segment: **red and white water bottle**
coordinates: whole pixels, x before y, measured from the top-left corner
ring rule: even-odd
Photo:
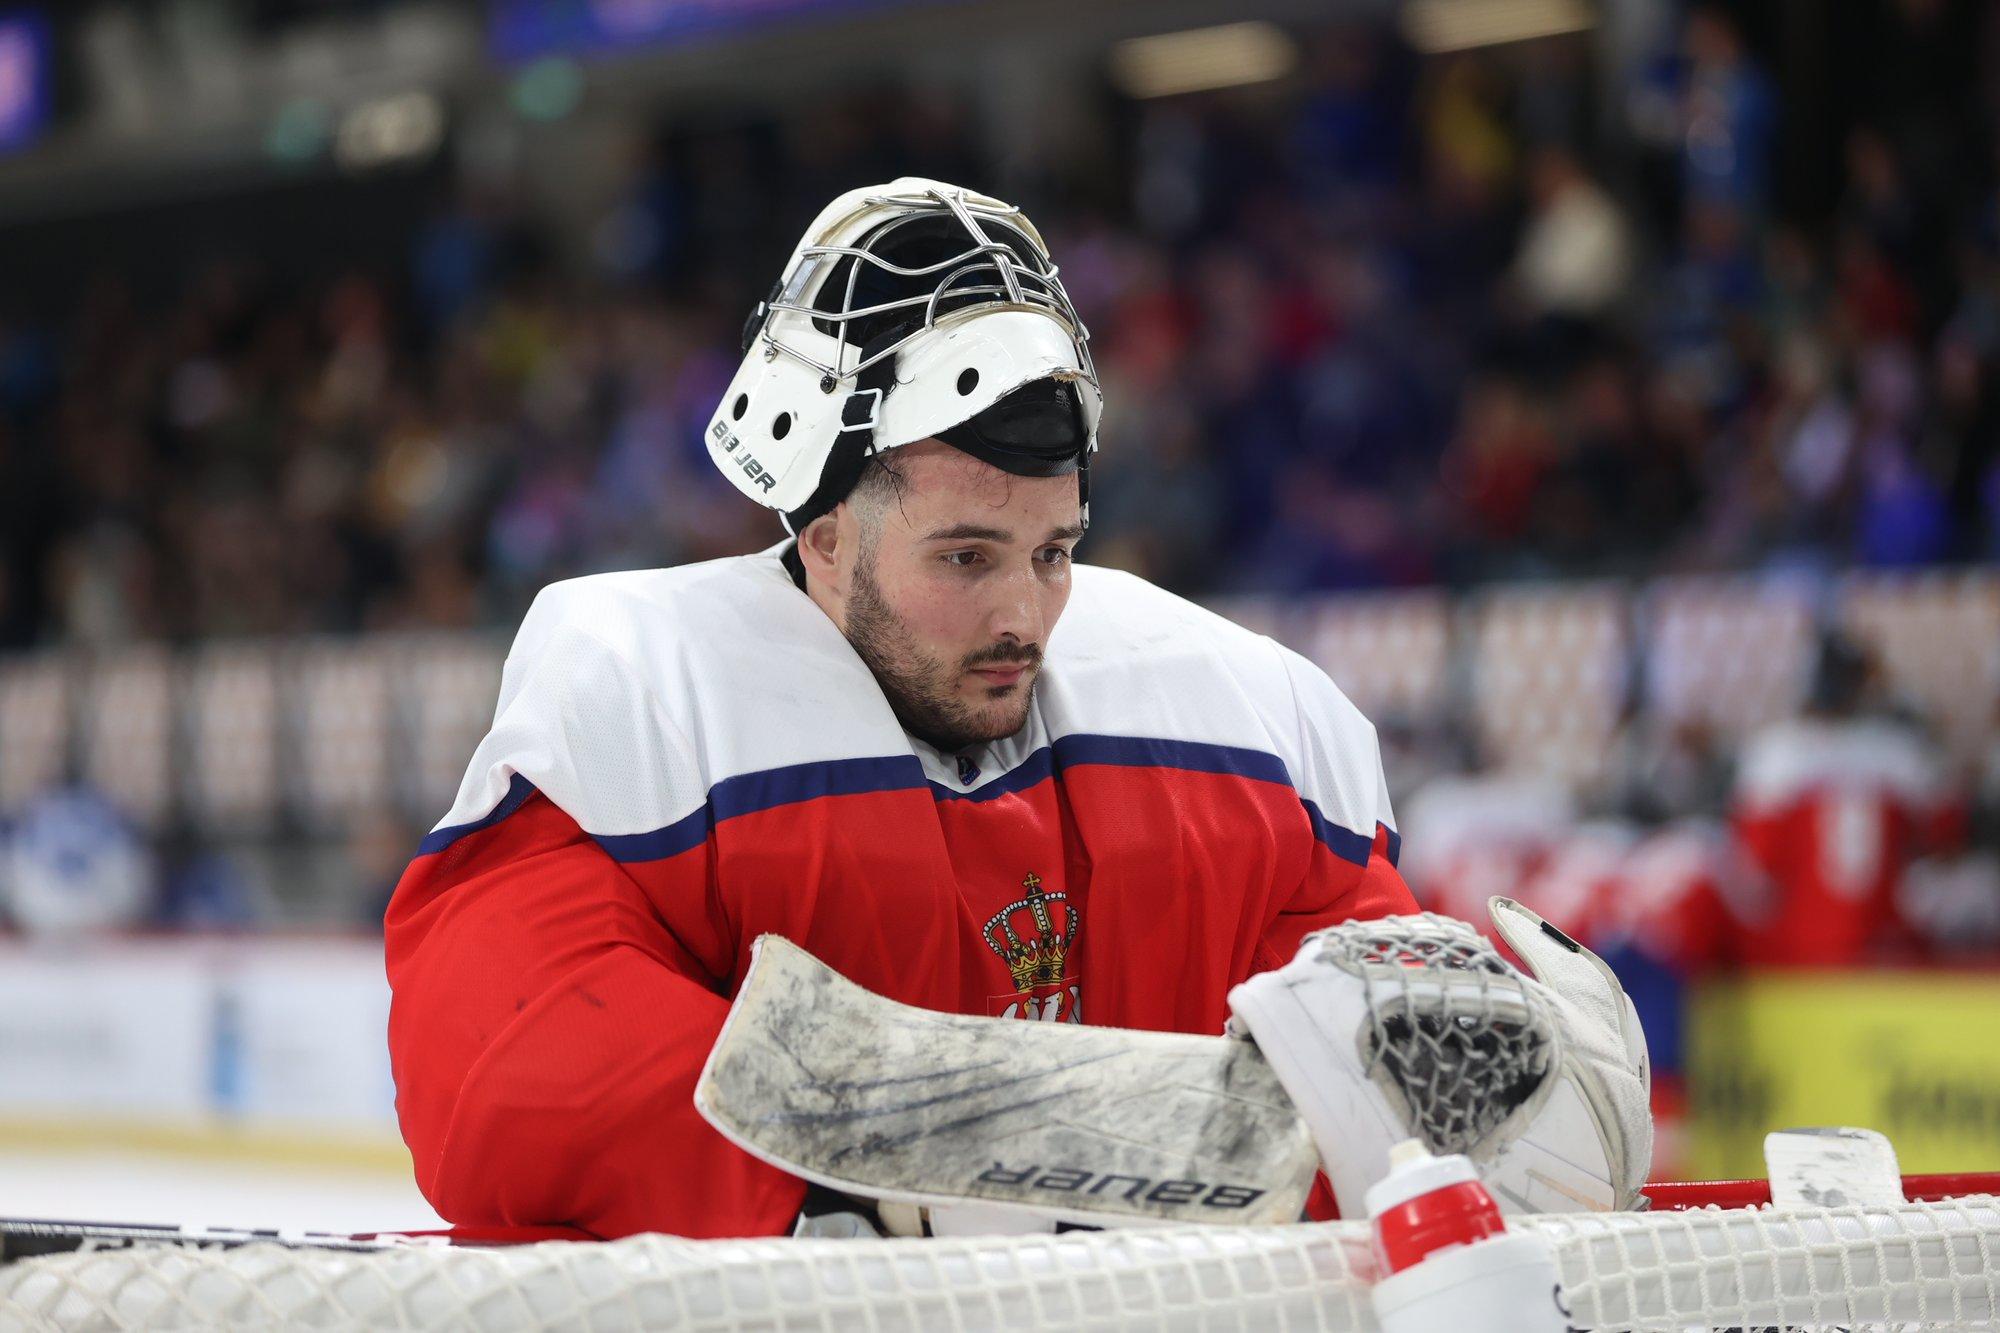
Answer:
[[[1370,1291],[1381,1333],[1564,1333],[1568,1328],[1553,1249],[1544,1237],[1528,1230],[1507,1231],[1497,1206],[1464,1155],[1433,1156],[1418,1140],[1405,1140],[1390,1151],[1390,1173],[1365,1192],[1381,1277]]]

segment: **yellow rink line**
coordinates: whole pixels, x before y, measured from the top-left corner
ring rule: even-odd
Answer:
[[[253,1125],[182,1123],[99,1117],[53,1119],[0,1117],[0,1151],[63,1153],[106,1152],[137,1153],[261,1165],[394,1174],[407,1179],[413,1174],[410,1156],[402,1143],[391,1136],[358,1134],[351,1130],[331,1130],[318,1135],[306,1130]]]

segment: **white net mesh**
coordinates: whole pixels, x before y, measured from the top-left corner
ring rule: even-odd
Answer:
[[[294,1249],[262,1244],[220,1251],[156,1247],[86,1252],[20,1261],[0,1269],[0,1329],[353,1328],[479,1329],[912,1330],[1126,1329],[1372,1330],[1367,1293],[1372,1268],[1365,1224],[1336,1223],[1251,1229],[1161,1229],[981,1240],[692,1242],[653,1236],[606,1244],[549,1243],[496,1250],[411,1246],[364,1254]],[[1932,1204],[1804,1211],[1718,1210],[1519,1219],[1553,1237],[1573,1321],[1579,1329],[1624,1330],[1849,1326],[1956,1330],[1993,1328],[2000,1301],[2000,1202],[1984,1197]]]
[[[1434,1153],[1470,1153],[1535,1092],[1556,1058],[1559,1024],[1541,988],[1524,986],[1519,972],[1502,958],[1491,942],[1463,921],[1428,913],[1345,923],[1309,937],[1322,960],[1369,983],[1368,1030],[1362,1044],[1369,1072],[1392,1088],[1403,1104],[1405,1121]]]

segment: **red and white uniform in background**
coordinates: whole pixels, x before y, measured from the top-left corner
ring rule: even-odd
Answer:
[[[1639,948],[1682,975],[1693,975],[1733,955],[1744,921],[1755,912],[1755,876],[1723,827],[1706,820],[1682,820],[1653,829],[1617,819],[1579,820],[1572,798],[1557,784],[1515,776],[1491,774],[1437,778],[1404,801],[1403,824],[1412,841],[1400,868],[1425,907],[1478,924],[1491,894],[1515,898],[1587,946],[1602,951],[1624,944]]]
[[[1554,839],[1540,863],[1523,883],[1519,900],[1591,949],[1602,950],[1619,938],[1627,862],[1642,836],[1638,826],[1628,821],[1607,818],[1585,821]]]
[[[1755,917],[1762,905],[1758,892],[1761,879],[1725,827],[1712,820],[1688,819],[1670,823],[1643,835],[1629,848],[1619,868],[1615,890],[1599,920],[1605,943],[1619,941],[1639,950],[1684,977],[1695,976],[1740,957],[1744,924]]]
[[[1127,574],[1078,566],[1068,610],[1049,643],[1031,720],[1020,734],[962,754],[943,754],[903,732],[869,670],[829,619],[794,585],[776,550],[688,567],[599,576],[551,586],[535,602],[508,656],[494,726],[473,757],[457,801],[400,882],[385,923],[398,1112],[424,1193],[447,1219],[468,1224],[571,1223],[605,1237],[654,1230],[696,1235],[775,1234],[791,1227],[805,1186],[726,1143],[693,1110],[691,1091],[759,934],[781,933],[872,991],[936,1010],[1194,1032],[1220,1031],[1230,986],[1291,959],[1303,934],[1344,920],[1415,910],[1394,865],[1398,845],[1372,727],[1322,672],[1292,652]]]
[[[1568,931],[1572,923],[1543,911],[1528,896],[1555,849],[1576,824],[1575,800],[1561,784],[1518,774],[1486,773],[1438,776],[1410,794],[1403,803],[1403,829],[1410,835],[1409,850],[1400,867],[1424,908],[1486,928],[1488,899],[1495,894],[1518,899]]]
[[[1912,729],[1889,720],[1800,718],[1768,728],[1750,739],[1739,765],[1731,819],[1744,849],[1769,882],[1768,914],[1753,927],[1744,955],[1759,962],[1837,966],[1853,962],[1882,947],[1908,946],[1910,936],[1895,907],[1900,879],[1912,859],[1955,815],[1933,749]]]

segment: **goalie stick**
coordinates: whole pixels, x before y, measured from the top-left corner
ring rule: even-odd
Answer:
[[[106,1250],[148,1246],[208,1249],[227,1249],[256,1244],[271,1244],[290,1249],[349,1251],[359,1252],[434,1246],[471,1247],[512,1245],[551,1240],[585,1241],[597,1238],[574,1228],[554,1226],[530,1227],[470,1226],[441,1231],[334,1233],[277,1229],[190,1227],[162,1224],[89,1222],[61,1219],[0,1218],[0,1266],[19,1260],[83,1250]]]
[[[1092,1225],[1199,1222],[1243,1225],[1299,1221],[1319,1161],[1310,1134],[1264,1059],[1249,1041],[946,1014],[907,1006],[866,991],[782,937],[765,935],[753,944],[751,967],[694,1092],[696,1107],[720,1133],[753,1155],[787,1172],[846,1193],[931,1207],[982,1201],[1041,1217]]]
[[[409,1242],[385,1238],[291,1231],[187,1227],[167,1225],[80,1222],[60,1220],[0,1219],[0,1264],[39,1256],[83,1250],[120,1249],[146,1245],[164,1245],[192,1248],[229,1248],[258,1243],[276,1243],[294,1247],[355,1251],[382,1249]]]

